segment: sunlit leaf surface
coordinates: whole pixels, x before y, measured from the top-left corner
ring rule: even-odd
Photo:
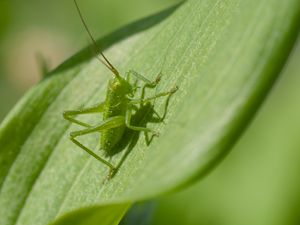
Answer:
[[[82,151],[69,140],[68,133],[80,127],[70,124],[61,117],[63,111],[93,104],[104,100],[106,85],[111,73],[95,59],[91,55],[90,50],[85,50],[64,64],[29,92],[12,111],[0,127],[0,186],[0,224],[9,225],[46,224],[66,212],[85,206],[132,202],[153,197],[184,185],[201,176],[224,156],[249,122],[282,68],[294,42],[299,26],[299,1],[259,0],[246,1],[230,0],[189,0],[179,6],[120,30],[99,41],[102,47],[106,47],[105,53],[122,74],[133,68],[153,81],[160,71],[163,75],[162,80],[157,89],[147,93],[149,97],[155,92],[168,90],[175,85],[180,86],[170,102],[164,123],[151,123],[149,113],[145,113],[136,118],[136,123],[143,124],[160,132],[160,137],[156,138],[147,146],[143,135],[127,132],[123,140],[127,145],[112,157],[112,163],[120,165],[118,172],[108,183],[102,184],[108,172],[107,168]],[[99,135],[89,135],[80,140],[92,148],[97,149]],[[164,98],[154,102],[154,109],[162,114]],[[95,124],[101,120],[100,116],[88,116],[82,119]]]

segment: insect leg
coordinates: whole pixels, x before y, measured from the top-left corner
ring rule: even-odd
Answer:
[[[99,161],[103,163],[108,166],[111,170],[114,170],[115,168],[111,163],[106,160],[102,158],[96,154],[91,150],[85,146],[77,140],[75,138],[71,137],[70,136],[70,140],[78,146],[84,150],[89,154]]]
[[[129,70],[128,75],[128,76],[132,75],[136,77],[138,79],[144,82],[145,82],[147,87],[152,87],[152,88],[156,86],[159,82],[161,79],[161,73],[158,74],[157,78],[153,81],[148,80],[147,78],[137,72],[133,70]]]
[[[133,70],[129,70],[127,74],[127,77],[131,77],[129,76],[132,75],[136,77],[138,79],[143,81],[143,82],[151,84],[152,82],[146,78],[142,75]]]
[[[111,170],[111,171],[115,170],[115,168],[111,163],[97,155],[92,150],[85,146],[77,140],[75,138],[79,136],[85,135],[87,134],[96,132],[100,132],[104,130],[110,129],[121,126],[122,125],[125,123],[125,120],[123,116],[116,116],[108,119],[95,126],[87,128],[82,130],[76,131],[70,133],[70,140],[78,146],[84,150],[89,154],[99,161],[103,163],[108,166]]]
[[[133,130],[138,131],[150,132],[157,136],[158,136],[158,133],[154,131],[153,130],[146,127],[140,127],[131,125],[132,110],[130,106],[126,113],[125,122],[126,127]]]
[[[164,119],[165,119],[167,113],[167,109],[169,104],[170,99],[172,95],[170,94],[169,94],[165,101],[164,107],[164,111],[162,116],[160,116],[158,112],[156,112],[153,108],[153,114],[157,115],[156,116],[156,118],[152,118],[154,119],[150,120],[150,122],[160,122],[164,123]],[[148,133],[145,132],[144,134],[147,147],[148,146],[149,146],[153,139],[153,138],[157,135],[153,134],[149,137]]]
[[[97,125],[77,131],[71,132],[70,135],[71,137],[75,137],[85,135],[91,133],[97,132],[101,132],[101,131],[118,127],[122,125],[124,125],[125,121],[124,116],[113,116],[115,117],[111,117],[103,121]]]
[[[145,132],[144,135],[147,147],[148,146],[149,146],[152,141],[153,140],[155,136],[158,136],[154,134],[151,135],[151,137],[149,137],[148,133]]]
[[[145,103],[155,99],[158,98],[169,95],[171,95],[177,91],[178,89],[178,88],[176,85],[175,87],[170,90],[171,91],[159,93],[157,94],[152,97],[139,99],[131,99],[130,103],[132,104]]]
[[[154,109],[154,114],[158,117],[159,121],[163,122],[165,118],[167,113],[167,109],[169,105],[169,102],[171,97],[174,92],[170,94],[169,94],[165,101],[164,107],[164,111],[162,116],[160,116]]]
[[[126,76],[126,80],[129,84],[130,83],[131,75],[131,73],[129,72],[127,72]]]
[[[85,123],[78,120],[73,117],[80,114],[88,114],[95,113],[99,113],[103,111],[104,103],[104,102],[101,103],[96,105],[88,108],[78,109],[80,110],[74,110],[66,111],[63,113],[63,117],[67,120],[73,123],[75,123],[85,127],[91,127],[91,125]]]

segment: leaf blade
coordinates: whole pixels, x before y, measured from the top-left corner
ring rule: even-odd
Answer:
[[[107,169],[77,149],[68,139],[66,129],[69,125],[61,118],[61,111],[78,107],[78,103],[91,104],[102,99],[107,78],[99,75],[108,73],[94,61],[77,65],[82,61],[80,57],[73,60],[77,62],[64,67],[74,69],[72,76],[77,76],[67,84],[47,110],[31,137],[22,148],[21,156],[15,162],[15,167],[10,170],[0,194],[1,218],[9,224],[44,224],[59,215],[76,208],[96,204],[107,204],[129,202],[145,199],[171,190],[191,181],[201,175],[212,165],[222,158],[247,124],[279,73],[291,48],[299,26],[299,3],[295,1],[283,2],[271,0],[244,2],[240,1],[193,1],[187,2],[162,22],[115,45],[107,53],[110,57],[117,55],[114,61],[122,72],[131,67],[153,79],[161,69],[165,75],[158,90],[165,90],[178,83],[180,90],[175,94],[168,111],[166,125],[160,124],[152,126],[163,134],[151,144],[149,149],[141,139],[132,146],[132,151],[123,163],[119,172],[109,183],[103,186],[100,178],[106,176]],[[36,180],[33,185],[16,184],[16,180],[28,179],[33,174],[30,170],[23,172],[32,163],[38,162],[43,149],[53,149]],[[25,190],[28,195],[23,196],[24,203],[11,202],[15,193],[21,193]],[[61,76],[54,76],[37,87],[39,91],[43,86],[50,87],[51,81],[55,82],[54,77],[66,77],[64,69]],[[13,206],[21,210],[13,221],[8,214],[14,213]],[[97,141],[87,137],[86,142],[95,146]],[[159,110],[163,109],[162,102],[158,101],[154,106]],[[119,154],[113,159],[116,163],[121,160],[123,154]],[[55,132],[52,125],[57,123]],[[169,173],[175,169],[176,173]],[[70,130],[75,130],[73,125]],[[40,206],[38,210],[34,207]],[[81,56],[86,57],[86,53]]]

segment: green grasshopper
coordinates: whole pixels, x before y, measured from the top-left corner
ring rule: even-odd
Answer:
[[[131,69],[126,75],[126,80],[121,76],[118,71],[104,55],[101,51],[98,51],[99,56],[95,50],[97,59],[107,67],[113,73],[113,78],[109,80],[105,101],[89,108],[84,108],[76,110],[66,111],[63,114],[65,119],[71,122],[85,127],[84,129],[76,131],[70,133],[70,140],[95,158],[110,168],[110,174],[113,174],[116,168],[113,164],[96,154],[90,149],[77,140],[76,137],[97,132],[101,133],[100,145],[100,149],[106,151],[106,156],[110,155],[116,145],[119,143],[123,136],[126,127],[129,129],[137,131],[149,132],[158,137],[158,133],[153,130],[146,127],[133,126],[131,123],[132,112],[137,109],[137,104],[146,103],[163,96],[170,96],[177,91],[178,87],[176,86],[169,91],[160,93],[148,98],[143,97],[136,99],[134,98],[138,87],[136,82],[133,84],[130,83],[130,77],[135,76],[137,80],[139,80],[145,83],[142,92],[144,93],[145,88],[155,88],[160,81],[161,75],[159,74],[153,83],[140,74]],[[90,125],[75,118],[74,117],[81,114],[91,114],[94,113],[103,113],[103,121],[96,125]],[[92,41],[94,47],[97,49],[97,44],[86,24],[76,0],[74,0],[75,5],[79,14],[81,20],[88,34]]]

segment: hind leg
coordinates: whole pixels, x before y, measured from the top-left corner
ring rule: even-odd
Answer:
[[[82,126],[87,127],[93,127],[90,125],[85,123],[74,118],[74,116],[84,114],[100,113],[103,112],[104,102],[101,103],[96,105],[86,108],[75,110],[66,111],[63,113],[63,117],[67,120],[73,123],[75,123]]]
[[[110,173],[115,170],[115,166],[114,166],[109,162],[103,158],[94,153],[93,150],[90,149],[77,140],[76,137],[96,132],[101,132],[105,130],[115,128],[124,125],[126,119],[122,116],[115,116],[117,117],[112,117],[106,120],[95,126],[90,127],[82,130],[76,131],[70,133],[70,140],[82,149],[99,161],[109,167],[111,172]]]

